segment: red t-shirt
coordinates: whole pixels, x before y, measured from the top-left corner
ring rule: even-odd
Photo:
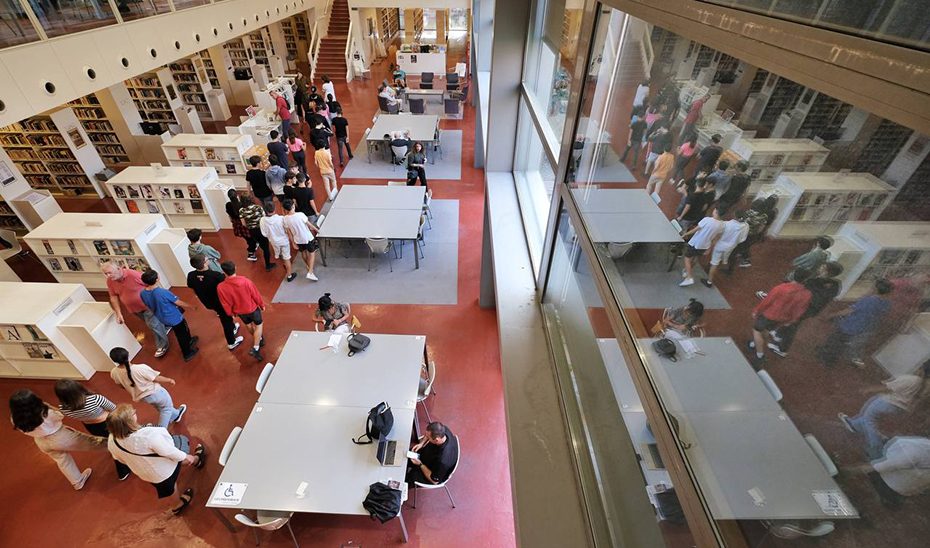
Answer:
[[[248,314],[264,306],[264,302],[259,292],[251,280],[240,276],[229,277],[217,286],[217,291],[220,302],[228,315]]]
[[[700,116],[702,107],[706,103],[707,99],[700,99],[702,100],[697,100],[692,103],[690,110],[685,120],[685,124],[693,124],[697,121]]]
[[[286,99],[279,95],[276,99],[276,106],[278,113],[279,117],[283,120],[291,120],[291,115],[290,111],[288,108]]]
[[[110,296],[117,296],[122,304],[129,312],[134,313],[143,311],[147,309],[140,296],[140,292],[146,287],[141,278],[141,273],[127,268],[122,268],[123,278],[117,281],[107,278],[106,282],[108,290]]]
[[[812,294],[804,285],[796,282],[787,282],[775,286],[755,309],[756,314],[761,314],[773,321],[790,325],[800,319],[808,307]]]

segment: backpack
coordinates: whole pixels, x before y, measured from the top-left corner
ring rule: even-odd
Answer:
[[[292,110],[292,105],[287,96],[282,94],[281,96],[284,100],[288,111]]]
[[[378,482],[370,485],[368,494],[362,504],[365,509],[369,512],[372,520],[377,519],[382,523],[392,520],[399,514],[402,501],[402,494],[400,490],[389,487],[382,483]]]
[[[347,336],[349,350],[348,355],[350,357],[356,353],[365,350],[369,345],[371,341],[369,337],[359,333],[354,333]]]
[[[352,440],[354,444],[370,444],[375,440],[379,439],[383,435],[388,435],[393,429],[394,420],[392,412],[389,405],[385,402],[381,402],[370,410],[369,414],[366,421],[366,431],[364,435]],[[365,437],[368,441],[360,441]]]
[[[666,338],[661,338],[652,343],[653,348],[658,355],[668,359],[673,362],[677,361],[676,353],[678,352],[674,342]]]

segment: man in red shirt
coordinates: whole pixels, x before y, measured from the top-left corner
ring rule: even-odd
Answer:
[[[811,275],[811,270],[802,267],[795,269],[794,281],[779,284],[773,288],[756,308],[752,314],[754,321],[752,329],[752,340],[748,342],[749,349],[755,353],[755,362],[760,365],[764,360],[764,332],[773,332],[782,325],[790,325],[800,320],[808,308],[812,295],[809,289],[803,284]]]
[[[291,113],[286,98],[273,91],[269,92],[271,97],[275,102],[275,107],[276,113],[282,121],[282,126],[281,134],[282,138],[286,138],[290,129],[291,121]]]
[[[165,355],[169,347],[169,342],[167,335],[169,330],[141,300],[140,291],[147,287],[142,281],[140,272],[122,267],[112,261],[103,266],[103,271],[106,276],[111,308],[115,312],[118,323],[123,324],[124,320],[120,305],[125,306],[127,310],[143,320],[153,333],[156,343],[155,357],[159,358]]]
[[[264,360],[259,348],[264,345],[262,312],[265,308],[265,304],[253,282],[247,278],[236,276],[236,264],[232,261],[224,261],[221,267],[227,278],[217,286],[217,293],[221,305],[228,316],[238,315],[252,335],[253,347],[248,353],[258,361]]]
[[[681,132],[679,136],[679,142],[684,142],[693,129],[695,124],[701,119],[702,112],[702,108],[706,102],[710,99],[710,95],[705,95],[704,97],[694,100],[691,104],[690,109],[684,121]]]

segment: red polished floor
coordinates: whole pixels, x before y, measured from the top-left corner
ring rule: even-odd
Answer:
[[[204,470],[185,469],[179,484],[196,488],[195,505],[179,518],[166,518],[151,486],[134,477],[118,483],[106,453],[74,453],[79,467],[93,466],[94,474],[82,492],[74,492],[52,461],[40,453],[31,439],[9,428],[0,429],[3,471],[0,489],[9,499],[0,528],[0,546],[189,547],[221,547],[252,546],[255,538],[241,525],[237,534],[230,534],[203,505],[221,471],[216,457],[232,427],[243,424],[257,396],[253,386],[262,366],[247,355],[245,344],[231,354],[226,348],[217,318],[200,307],[186,313],[193,332],[200,337],[200,355],[185,365],[174,345],[166,358],[153,359],[153,346],[144,326],[132,316],[129,327],[146,341],[135,361],[147,363],[178,382],[169,388],[176,404],[187,403],[190,410],[173,430],[204,442],[212,455]],[[366,332],[426,335],[430,355],[437,363],[436,397],[429,403],[431,416],[448,424],[461,440],[464,461],[450,485],[458,507],[453,510],[443,492],[421,494],[418,508],[404,507],[411,547],[511,547],[515,542],[495,311],[480,309],[477,305],[483,204],[483,172],[474,168],[474,110],[467,106],[463,120],[444,120],[441,127],[464,130],[461,181],[429,181],[436,198],[460,200],[458,304],[454,306],[369,305],[352,301],[352,295],[334,295],[351,303]],[[265,358],[274,362],[291,330],[312,330],[311,310],[304,304],[269,304],[284,272],[281,267],[266,275],[261,263],[246,263],[244,242],[227,230],[203,238],[240,265],[240,273],[254,280],[267,301]],[[366,548],[401,544],[401,534],[396,521],[384,525],[361,516],[296,515],[291,523],[302,547],[338,547],[351,541]],[[357,142],[377,109],[376,84],[386,73],[386,64],[374,67],[374,81],[336,83],[338,96],[350,121],[350,136]],[[48,401],[55,402],[51,381],[0,380],[0,397],[5,402],[16,388],[31,388]],[[127,396],[103,372],[86,383],[116,402],[127,402]],[[24,281],[52,281],[33,259],[10,261]],[[106,201],[66,200],[66,210],[114,210]],[[263,546],[292,546],[286,531],[264,533]],[[142,422],[155,418],[151,406],[137,405]],[[182,299],[197,302],[190,289],[172,288]],[[318,173],[312,173],[318,196],[324,195]],[[374,180],[341,180],[339,184],[373,184]],[[307,302],[315,302],[322,291],[307,294]],[[346,441],[360,432],[346,432]]]

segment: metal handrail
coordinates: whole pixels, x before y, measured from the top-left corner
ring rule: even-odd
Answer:
[[[351,47],[354,41],[353,28],[354,23],[350,17],[350,22],[348,30],[348,34],[346,40],[346,46],[344,52],[344,56],[346,67],[346,80],[347,82],[351,81],[354,76],[354,71],[350,57]]]

